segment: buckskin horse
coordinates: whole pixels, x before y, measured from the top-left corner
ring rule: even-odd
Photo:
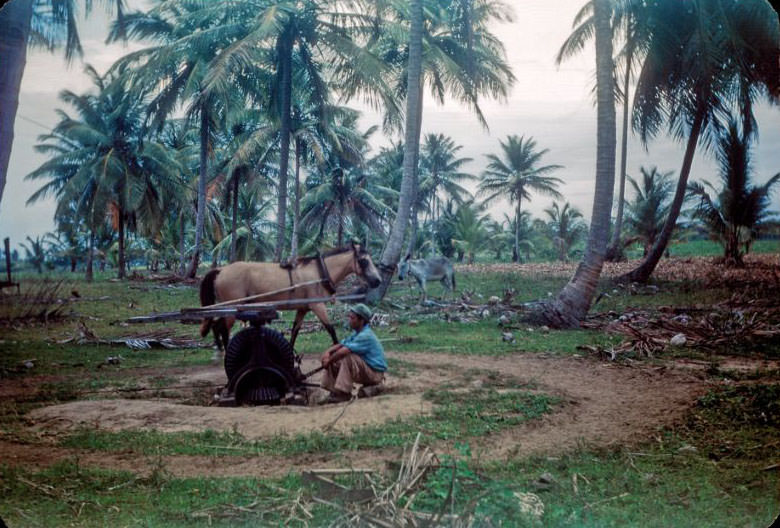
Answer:
[[[432,280],[439,280],[445,288],[454,295],[454,290],[456,286],[453,265],[446,257],[434,257],[426,259],[421,259],[411,260],[408,255],[403,261],[399,267],[399,279],[403,281],[407,274],[415,278],[421,290],[422,299],[427,300],[427,293],[426,282]]]
[[[381,283],[381,278],[367,251],[358,244],[353,244],[310,257],[301,257],[283,268],[279,263],[267,262],[236,262],[208,272],[200,283],[200,300],[202,306],[255,296],[262,296],[256,301],[269,302],[286,300],[323,298],[335,294],[337,285],[353,273],[375,288]],[[330,335],[334,344],[338,342],[335,330],[328,317],[324,302],[286,304],[278,310],[297,310],[290,341],[293,348],[304,318],[309,311],[313,311]],[[205,337],[212,328],[218,350],[226,350],[230,335],[230,330],[235,321],[231,316],[217,319],[205,318],[201,326],[201,336]]]

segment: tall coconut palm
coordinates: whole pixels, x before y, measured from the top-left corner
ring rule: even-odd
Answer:
[[[14,135],[14,123],[18,105],[21,82],[26,62],[27,45],[42,47],[52,51],[64,45],[65,58],[70,63],[74,56],[81,55],[82,50],[76,24],[77,4],[76,0],[12,0],[0,8],[0,55],[2,62],[0,69],[0,205],[2,201]],[[122,25],[124,0],[113,0],[105,3],[109,10],[115,10],[118,23]],[[88,15],[92,5],[92,1],[85,1]]]
[[[126,91],[124,85],[111,74],[102,77],[90,66],[86,70],[99,90],[97,94],[77,95],[69,91],[61,91],[60,98],[75,108],[78,117],[71,117],[63,111],[59,111],[61,119],[50,134],[41,135],[37,150],[50,154],[51,158],[25,178],[33,180],[46,178],[50,180],[31,196],[27,203],[32,203],[52,193],[59,199],[58,209],[69,206],[72,200],[77,200],[90,226],[94,226],[99,215],[108,213],[118,234],[118,277],[124,278],[126,227],[138,225],[146,234],[154,234],[163,222],[165,205],[164,196],[174,194],[174,180],[181,168],[163,146],[153,141],[143,139],[143,126],[145,102],[135,94]]]
[[[627,157],[627,149],[629,114],[629,93],[632,76],[635,68],[642,60],[647,29],[645,15],[648,10],[646,3],[638,0],[611,1],[612,31],[613,43],[621,47],[615,58],[615,67],[622,68],[623,88],[615,94],[623,101],[622,125],[620,173],[617,210],[607,257],[612,260],[618,258],[623,219]],[[590,0],[574,18],[572,34],[563,43],[555,62],[559,64],[564,60],[580,52],[594,35],[594,2]]]
[[[390,21],[385,21],[388,35],[408,35],[408,41],[388,43],[380,39],[380,45],[392,50],[387,54],[387,61],[398,65],[396,79],[397,93],[407,99],[404,133],[404,170],[398,211],[379,264],[383,279],[379,288],[371,292],[370,297],[373,301],[384,296],[400,258],[403,241],[418,187],[417,171],[422,113],[423,89],[429,84],[435,99],[442,101],[447,94],[468,105],[482,124],[487,126],[479,105],[479,98],[486,95],[502,99],[515,79],[505,60],[503,44],[487,29],[490,22],[511,19],[511,12],[502,2],[495,0],[481,0],[470,2],[458,0],[421,0],[407,3],[391,3],[395,9]],[[392,114],[387,112],[386,123],[392,122]]]
[[[718,157],[721,187],[718,191],[710,182],[689,184],[689,193],[700,200],[693,217],[702,221],[710,232],[711,237],[720,242],[724,249],[724,259],[727,264],[744,265],[743,256],[747,253],[756,234],[754,229],[767,218],[771,192],[776,184],[780,183],[780,173],[773,175],[765,184],[758,186],[751,185],[750,136],[740,131],[736,122],[732,120],[727,130],[718,140]],[[708,187],[714,194],[714,199],[707,191]]]
[[[109,35],[109,42],[123,38],[125,29],[130,37],[154,42],[150,46],[126,55],[115,64],[114,69],[125,74],[136,90],[145,91],[152,86],[153,98],[149,101],[148,110],[155,128],[162,129],[166,119],[183,104],[186,118],[191,123],[196,123],[199,133],[200,153],[194,249],[187,273],[190,278],[196,275],[200,257],[206,214],[206,192],[209,174],[209,161],[214,150],[214,135],[224,124],[224,120],[232,108],[244,106],[244,92],[230,84],[230,79],[222,79],[221,83],[206,83],[207,77],[215,66],[217,57],[233,39],[229,24],[246,14],[238,9],[232,11],[221,9],[221,3],[201,4],[184,0],[155,0],[155,5],[146,13],[137,12],[126,15],[121,26],[115,22]]]
[[[474,179],[473,175],[462,171],[462,166],[470,162],[473,158],[460,158],[456,156],[463,147],[457,144],[447,135],[430,133],[425,136],[422,146],[422,155],[420,160],[421,180],[419,184],[419,191],[427,204],[429,221],[435,222],[444,198],[452,198],[461,203],[470,194],[460,183]],[[433,232],[431,232],[431,252],[434,248],[433,239]]]
[[[629,181],[634,190],[634,198],[627,203],[626,223],[634,239],[642,242],[644,256],[651,249],[662,229],[670,208],[670,203],[674,186],[672,179],[673,171],[662,173],[654,166],[649,171],[643,167],[639,168],[642,175],[641,183],[628,176]]]
[[[421,113],[422,95],[422,50],[423,28],[423,0],[409,0],[409,36],[408,47],[406,112],[405,116],[403,169],[398,208],[388,239],[381,256],[379,267],[382,279],[380,286],[370,292],[369,299],[374,302],[384,297],[401,255],[404,236],[416,194],[417,180],[417,164],[421,123],[418,117]]]
[[[574,244],[578,242],[587,230],[587,226],[583,220],[583,214],[576,208],[571,206],[570,202],[565,202],[562,207],[555,201],[551,207],[545,209],[544,212],[548,217],[546,224],[546,228],[552,239],[554,245],[557,251],[558,258],[561,262],[568,260],[569,253]]]
[[[243,0],[224,5],[221,9],[228,11],[240,10],[244,16],[225,28],[234,33],[235,40],[222,52],[209,79],[212,84],[224,85],[227,74],[256,69],[259,65],[271,73],[269,110],[280,131],[276,260],[280,259],[284,246],[288,188],[287,184],[293,117],[294,90],[307,91],[308,100],[315,107],[322,107],[330,100],[330,86],[324,73],[330,73],[342,83],[344,75],[351,75],[354,84],[349,88],[359,90],[369,85],[381,85],[383,65],[362,47],[352,35],[371,23],[359,14],[345,11],[350,5],[336,0],[287,0],[276,2],[265,0]]]
[[[505,142],[499,142],[503,151],[503,158],[493,154],[487,154],[488,162],[487,168],[482,174],[482,179],[479,184],[479,195],[485,196],[485,204],[500,198],[507,198],[511,204],[515,204],[515,240],[514,251],[516,258],[519,258],[520,235],[519,231],[523,200],[531,200],[531,191],[557,198],[562,198],[557,188],[563,181],[548,174],[563,167],[559,165],[537,166],[541,159],[549,150],[538,150],[534,139],[510,135]]]
[[[583,258],[573,277],[561,291],[555,300],[540,307],[539,313],[546,322],[555,327],[577,327],[589,310],[603,265],[608,241],[614,184],[616,139],[616,122],[612,49],[609,0],[593,0],[596,55],[597,104],[597,140],[595,192],[588,240]]]
[[[646,58],[639,76],[634,106],[634,123],[644,142],[653,137],[667,121],[670,131],[677,140],[688,137],[674,197],[665,224],[653,247],[641,264],[622,279],[643,282],[648,279],[663,254],[671,236],[685,198],[688,179],[697,145],[701,140],[706,145],[713,143],[722,124],[719,117],[738,107],[748,132],[754,131],[752,107],[758,96],[765,95],[776,102],[780,93],[780,25],[777,14],[766,0],[748,0],[737,2],[726,0],[688,0],[679,2],[660,2],[653,4],[649,20],[650,34]]]
[[[187,226],[191,217],[191,212],[197,209],[197,182],[199,170],[199,162],[198,131],[193,127],[189,126],[186,119],[167,119],[162,131],[157,135],[157,140],[165,147],[176,162],[179,172],[176,178],[177,184],[176,192],[169,202],[171,206],[168,209],[167,222],[174,225],[178,230],[178,234],[175,238],[178,243],[180,260],[176,272],[181,276],[186,275],[187,261]]]

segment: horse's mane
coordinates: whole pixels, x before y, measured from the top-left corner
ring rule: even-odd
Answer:
[[[295,260],[297,264],[305,264],[321,257],[323,258],[334,255],[345,253],[353,250],[353,245],[343,246],[329,250],[318,255],[306,256],[299,257]],[[365,253],[365,251],[361,245],[359,252],[361,254]]]

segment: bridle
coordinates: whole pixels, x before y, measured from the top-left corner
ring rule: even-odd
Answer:
[[[324,287],[329,294],[333,295],[336,291],[336,286],[332,279],[322,254],[318,254],[317,259],[320,276]],[[357,276],[362,278],[365,274],[363,269],[361,266],[357,248],[354,243],[351,246],[353,270]]]

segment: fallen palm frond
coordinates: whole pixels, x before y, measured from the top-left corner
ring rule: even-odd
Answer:
[[[215,505],[190,513],[189,518],[205,520],[256,517],[257,521],[280,526],[324,526],[323,518],[331,519],[327,526],[334,528],[376,527],[381,528],[473,528],[487,526],[500,526],[510,520],[517,523],[522,517],[528,525],[538,525],[544,513],[544,504],[537,494],[517,491],[468,469],[464,462],[447,459],[445,464],[428,448],[421,446],[419,433],[413,445],[405,450],[397,471],[388,476],[367,468],[312,469],[301,474],[305,487],[293,490],[262,484],[272,496],[259,496],[247,505],[231,504]],[[449,489],[443,499],[430,488],[443,485]],[[427,507],[415,507],[415,502],[425,502]]]
[[[769,309],[754,310],[732,309],[733,303],[726,302],[708,307],[692,307],[684,312],[680,309],[663,309],[659,315],[652,315],[647,312],[630,312],[614,319],[614,314],[600,314],[590,318],[583,326],[625,336],[625,340],[621,344],[610,349],[586,346],[580,348],[613,359],[620,353],[633,352],[638,355],[650,357],[672,346],[683,346],[712,351],[736,345],[744,348],[758,345],[780,337],[780,325],[776,321],[777,310]]]
[[[544,513],[544,505],[536,494],[518,492],[511,490],[469,470],[465,470],[463,465],[453,460],[452,465],[442,464],[438,457],[427,447],[421,447],[419,433],[410,449],[405,451],[395,478],[390,482],[372,477],[371,473],[364,475],[371,485],[358,489],[351,489],[329,481],[326,489],[333,490],[334,483],[339,488],[327,498],[315,495],[312,500],[341,514],[329,525],[334,528],[372,527],[387,528],[425,527],[436,528],[443,527],[466,528],[481,526],[500,526],[507,518],[501,517],[508,515],[515,521],[520,515],[538,521]],[[447,484],[447,494],[432,511],[422,511],[414,508],[416,498],[430,491],[432,480]],[[510,501],[512,506],[505,508],[498,507],[491,513],[486,504],[492,501],[499,502],[503,499]],[[465,489],[471,490],[468,497],[461,495]]]
[[[83,322],[79,321],[76,334],[69,338],[57,341],[58,344],[123,345],[133,350],[139,350],[155,348],[175,349],[204,347],[203,343],[198,340],[186,337],[176,336],[171,330],[161,330],[106,339],[101,339],[88,328]]]

